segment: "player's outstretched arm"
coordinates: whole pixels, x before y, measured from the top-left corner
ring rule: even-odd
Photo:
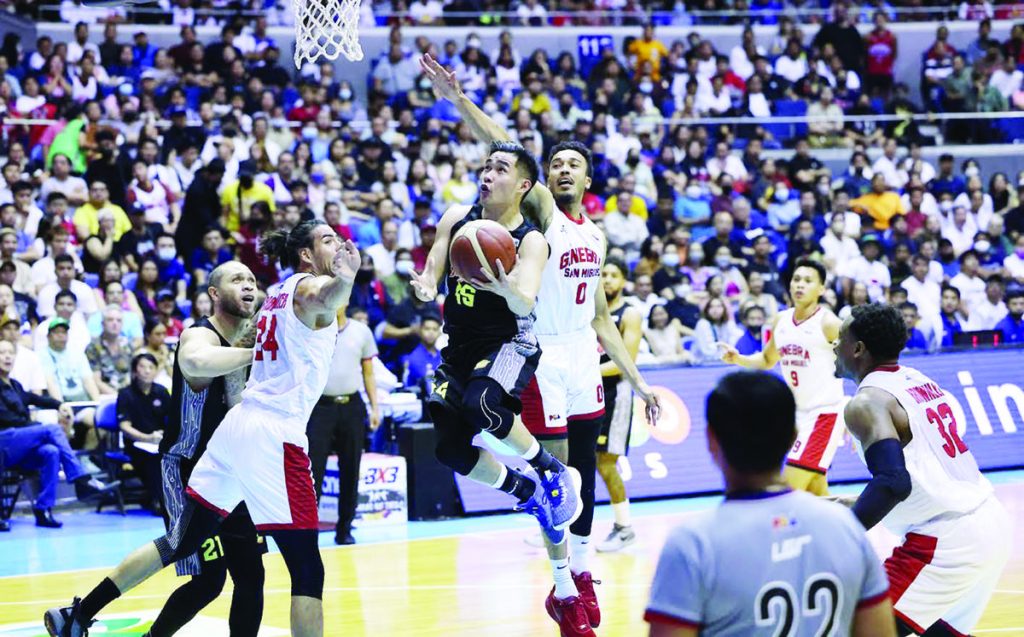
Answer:
[[[761,352],[748,355],[741,355],[732,344],[721,342],[715,343],[722,353],[721,360],[726,363],[756,370],[770,370],[778,363],[780,357],[776,346],[774,337],[778,314],[771,322],[771,336]]]
[[[644,380],[635,363],[642,335],[642,316],[636,308],[627,308],[622,315],[622,332],[616,325],[610,313],[603,287],[599,284],[595,293],[595,317],[591,324],[597,335],[598,339],[611,361],[602,365],[602,375],[613,375],[620,369],[633,388],[645,401],[648,420],[652,423],[656,423],[660,410],[660,406],[657,396]]]
[[[449,101],[456,107],[464,122],[468,124],[475,137],[488,144],[497,141],[511,141],[511,137],[506,130],[489,117],[466,96],[454,72],[446,69],[429,54],[425,54],[419,60],[421,69],[426,77],[432,82],[434,93],[440,99],[445,99]]]
[[[449,208],[440,219],[436,233],[435,241],[426,260],[424,270],[419,273],[413,272],[410,281],[413,291],[419,300],[425,302],[433,301],[438,293],[438,284],[445,272],[447,266],[449,246],[454,225],[468,214],[470,207],[463,205],[457,205]]]
[[[190,329],[183,332],[177,350],[177,360],[183,375],[188,378],[216,378],[250,365],[253,354],[251,348],[221,346],[218,336],[212,331],[207,329]]]
[[[489,145],[494,142],[511,141],[511,137],[506,130],[485,113],[465,95],[454,72],[446,69],[436,60],[426,53],[420,59],[420,66],[424,74],[432,83],[435,94],[439,99],[447,99],[455,106],[464,122],[468,124],[475,138]],[[535,184],[523,202],[522,211],[545,232],[555,209],[554,199],[548,188],[541,184]]]
[[[876,525],[899,503],[910,495],[912,487],[910,476],[906,468],[903,446],[893,416],[895,410],[902,410],[893,396],[884,391],[872,388],[863,388],[853,397],[844,410],[844,416],[847,427],[851,433],[862,445],[866,462],[872,478],[851,508],[858,520],[868,529]]]

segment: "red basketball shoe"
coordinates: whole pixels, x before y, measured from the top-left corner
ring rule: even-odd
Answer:
[[[597,637],[590,626],[586,610],[579,596],[573,596],[563,599],[559,599],[554,596],[554,588],[545,601],[545,607],[550,617],[559,624],[561,637]]]
[[[601,617],[601,613],[594,587],[595,583],[601,582],[593,580],[591,572],[584,572],[579,574],[572,573],[572,577],[579,593],[580,599],[585,609],[591,627],[596,628],[600,625]]]

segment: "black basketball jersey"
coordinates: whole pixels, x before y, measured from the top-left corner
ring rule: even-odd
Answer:
[[[622,331],[622,325],[621,323],[625,310],[631,306],[627,303],[623,303],[618,309],[609,311],[615,324],[621,335]],[[601,364],[611,361],[610,357],[602,350],[600,360]]]
[[[172,406],[166,430],[160,446],[161,452],[174,455],[186,459],[198,459],[205,450],[208,442],[228,411],[228,407],[225,376],[214,378],[208,387],[201,391],[196,391],[186,382],[180,369],[178,359],[175,357],[172,380]],[[203,317],[188,329],[206,328],[216,333],[222,346],[230,346],[229,342],[217,331],[207,317]]]
[[[489,291],[476,289],[469,283],[453,275],[449,261],[446,282],[448,293],[444,305],[444,330],[449,336],[449,346],[461,347],[465,345],[484,346],[507,342],[520,333],[532,331],[534,316],[520,317],[510,310],[504,298]],[[531,232],[540,232],[537,227],[524,219],[522,224],[510,231],[517,251],[523,239]],[[465,217],[454,225],[451,232],[452,238],[466,223],[482,218],[482,207],[476,204]],[[503,267],[510,268],[512,264],[503,264]]]

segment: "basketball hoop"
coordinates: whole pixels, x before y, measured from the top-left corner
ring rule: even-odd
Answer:
[[[360,61],[363,57],[363,52],[358,40],[358,26],[360,14],[360,0],[292,0],[295,15],[296,39],[294,60],[297,68],[301,68],[304,61],[314,63],[322,57],[334,61],[342,54],[350,61]]]

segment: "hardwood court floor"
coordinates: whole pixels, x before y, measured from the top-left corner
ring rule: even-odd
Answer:
[[[351,547],[322,546],[327,575],[324,601],[326,634],[343,636],[463,636],[526,637],[558,635],[557,629],[544,612],[542,602],[550,587],[548,564],[542,552],[523,543],[523,537],[532,531],[531,521],[515,515],[445,522],[417,523],[392,531],[365,529],[357,533],[361,544]],[[44,609],[87,591],[116,560],[160,528],[152,518],[83,515],[65,516],[68,527],[59,532],[35,532],[28,520],[18,519],[16,532],[0,539],[0,636],[32,637],[43,633],[38,621]],[[642,615],[656,558],[667,531],[692,512],[715,504],[713,497],[635,504],[634,513],[639,542],[622,553],[594,556],[593,571],[604,582],[597,588],[604,616],[598,635],[631,637],[647,634]],[[999,587],[974,635],[1024,636],[1024,542],[1017,541]],[[103,616],[108,634],[141,635],[178,582],[169,569],[113,604]],[[267,577],[263,635],[287,635],[289,592],[288,577],[279,553],[266,556]],[[1020,529],[1024,529],[1024,472],[993,474],[999,496]],[[224,594],[179,635],[226,635],[230,595]],[[98,520],[115,525],[113,529],[74,531],[76,521]],[[594,534],[604,536],[610,525],[610,510],[600,506]],[[883,532],[871,533],[880,553],[887,554],[895,539]]]

